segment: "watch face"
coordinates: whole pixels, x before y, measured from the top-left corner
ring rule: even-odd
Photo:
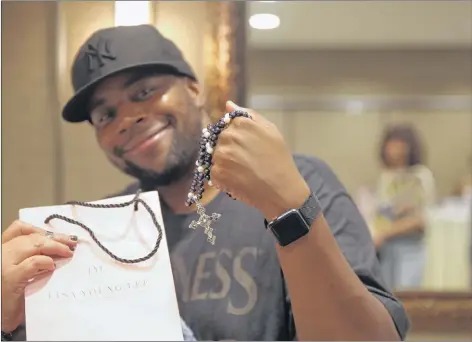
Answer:
[[[269,225],[269,227],[278,241],[280,245],[285,246],[305,235],[308,233],[310,227],[309,227],[304,219],[301,215],[298,210],[293,209],[278,218]]]

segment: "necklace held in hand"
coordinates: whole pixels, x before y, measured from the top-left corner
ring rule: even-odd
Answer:
[[[216,147],[217,141],[220,133],[227,128],[233,119],[238,117],[251,118],[247,112],[239,110],[225,114],[223,118],[219,119],[214,125],[210,124],[203,129],[202,136],[200,143],[200,152],[198,160],[196,162],[196,167],[194,172],[194,176],[186,204],[188,206],[195,204],[197,208],[197,213],[199,217],[198,221],[193,220],[188,228],[195,229],[198,227],[204,228],[204,234],[207,235],[207,241],[214,246],[216,237],[213,232],[213,228],[211,227],[211,223],[217,221],[222,215],[218,213],[214,213],[210,215],[206,214],[204,206],[200,203],[204,190],[204,186],[205,180],[211,186],[210,172],[212,164],[212,156]],[[227,193],[230,197],[232,196]]]

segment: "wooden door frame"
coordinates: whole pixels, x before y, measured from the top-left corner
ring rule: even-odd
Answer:
[[[402,301],[407,311],[411,321],[411,334],[460,334],[472,338],[472,292],[449,292],[417,291],[400,291],[395,293],[398,299]]]

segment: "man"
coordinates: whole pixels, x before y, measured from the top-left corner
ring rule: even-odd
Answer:
[[[220,135],[212,157],[211,180],[215,186],[206,188],[201,202],[209,213],[219,212],[223,215],[215,225],[216,245],[209,244],[202,232],[188,229],[190,222],[198,217],[193,208],[185,206],[200,145],[202,129],[212,121],[204,110],[204,95],[196,77],[176,46],[150,25],[104,29],[94,33],[81,48],[75,59],[72,72],[75,95],[64,108],[63,117],[70,122],[89,121],[94,128],[100,147],[115,166],[139,181],[118,194],[131,194],[139,189],[159,191],[181,315],[199,340],[395,340],[406,337],[408,320],[402,306],[383,286],[371,238],[363,219],[342,185],[327,165],[318,159],[292,155],[275,126],[251,110],[252,119],[236,118]],[[2,331],[9,332],[16,328],[23,318],[19,299],[9,299],[7,313],[2,314]],[[13,279],[25,279],[10,265],[11,281],[1,280],[21,294]],[[49,250],[42,250],[42,269],[53,269],[44,256],[53,249],[48,239]],[[24,237],[28,229],[23,227],[23,246],[33,243]],[[65,237],[58,237],[53,242],[71,244]],[[228,112],[240,108],[228,102]],[[29,277],[41,267],[29,267]],[[239,200],[231,200],[224,192],[230,193]],[[16,257],[16,265],[27,263]],[[267,230],[265,220],[271,222]],[[8,297],[2,294],[2,303]]]

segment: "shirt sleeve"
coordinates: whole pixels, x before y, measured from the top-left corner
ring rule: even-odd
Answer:
[[[299,170],[311,189],[317,196],[322,206],[324,215],[336,240],[349,264],[369,291],[383,304],[390,314],[400,336],[404,340],[410,324],[403,306],[385,286],[381,276],[381,272],[369,230],[363,217],[344,187],[329,166],[320,159],[304,157],[295,157]],[[290,299],[287,291],[287,301],[289,312],[291,337],[296,340],[296,333],[291,310]]]

